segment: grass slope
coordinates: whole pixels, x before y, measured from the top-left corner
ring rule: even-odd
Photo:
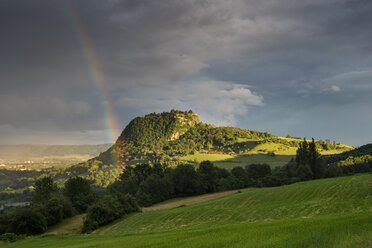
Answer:
[[[354,176],[297,183],[292,185],[273,188],[262,188],[231,195],[199,204],[164,210],[144,212],[130,215],[118,222],[100,229],[95,234],[76,236],[54,236],[42,238],[36,238],[5,245],[5,247],[111,247],[173,247],[370,247],[372,240],[372,173]]]
[[[54,226],[49,229],[46,233],[46,235],[51,234],[63,234],[61,235],[70,234],[80,234],[82,229],[83,223],[83,219],[85,215],[86,214],[80,214],[82,215],[77,215],[73,217],[66,219]]]

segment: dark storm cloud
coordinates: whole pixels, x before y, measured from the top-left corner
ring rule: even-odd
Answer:
[[[267,129],[282,135],[293,131],[296,135],[311,135],[316,136],[339,135],[343,142],[361,144],[364,140],[316,128],[304,113],[310,111],[317,113],[317,120],[323,123],[332,123],[326,118],[328,110],[334,113],[333,122],[341,122],[343,118],[341,109],[355,112],[365,110],[365,106],[371,105],[372,57],[372,32],[371,1],[322,0],[302,1],[280,0],[257,1],[189,0],[149,1],[92,0],[88,1],[34,0],[2,0],[0,4],[0,116],[0,131],[3,142],[20,142],[28,131],[36,136],[43,136],[65,137],[68,143],[70,137],[81,137],[82,142],[96,142],[105,129],[100,91],[93,83],[88,61],[83,52],[81,36],[86,34],[97,55],[97,63],[101,64],[106,77],[111,100],[123,124],[136,115],[176,108],[192,108],[200,113],[202,119],[220,124],[239,125],[244,128]],[[361,118],[356,116],[366,131],[372,117]],[[75,134],[83,130],[91,130],[87,133]]]

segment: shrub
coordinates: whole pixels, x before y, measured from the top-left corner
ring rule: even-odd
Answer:
[[[10,225],[8,231],[17,234],[22,234],[33,235],[42,233],[46,231],[47,227],[47,222],[45,218],[42,214],[35,210],[30,208],[19,208],[14,214],[11,219]]]
[[[70,200],[74,208],[80,213],[81,213],[85,212],[90,204],[94,202],[94,194],[91,188],[91,186],[89,180],[79,177],[76,176],[67,180],[64,184],[63,194]]]
[[[313,176],[314,176],[312,171],[309,165],[300,164],[296,171],[297,176],[302,180],[309,180],[313,178]]]
[[[14,233],[5,233],[1,235],[0,236],[0,241],[7,242],[14,242],[18,240],[26,238],[26,235],[18,235]]]
[[[116,219],[117,219],[126,214],[136,211],[138,211],[138,207],[133,197],[129,195],[124,196],[121,203],[115,196],[109,195],[105,195],[102,199],[90,207],[89,206],[88,211],[84,221],[82,232],[85,233],[89,233],[94,230],[101,226],[109,223]]]

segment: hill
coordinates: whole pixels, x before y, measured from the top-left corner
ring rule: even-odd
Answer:
[[[159,162],[163,164],[173,165],[186,162],[191,163],[197,163],[203,160],[207,160],[218,161],[228,163],[239,163],[240,160],[245,160],[244,163],[250,162],[238,155],[250,155],[253,160],[255,155],[267,155],[266,157],[258,156],[255,162],[263,162],[270,159],[267,157],[282,156],[286,157],[283,163],[275,165],[283,165],[289,161],[296,153],[297,147],[303,138],[282,137],[271,134],[267,132],[263,132],[252,130],[248,130],[232,127],[217,127],[213,125],[202,123],[196,114],[191,111],[185,111],[174,110],[158,114],[154,113],[133,119],[126,127],[113,146],[107,151],[96,158],[104,164],[115,164],[126,165],[140,163],[154,163]],[[318,148],[322,154],[332,154],[339,153],[353,149],[352,147],[327,140],[326,143],[320,140],[316,142]]]
[[[95,158],[70,168],[68,173],[72,175],[85,175],[99,186],[106,186],[115,180],[125,166],[146,163],[151,164],[160,163],[167,166],[173,166],[185,163],[192,164],[196,166],[203,160],[209,160],[219,167],[230,169],[236,166],[245,166],[254,163],[268,163],[272,168],[285,165],[294,159],[299,144],[304,139],[297,137],[280,137],[267,132],[248,130],[232,127],[219,127],[201,122],[197,114],[190,111],[171,110],[170,112],[154,113],[133,119],[125,128],[113,146]],[[318,140],[316,145],[321,154],[336,154],[351,150],[353,147],[335,142]]]
[[[1,170],[2,178],[0,182],[0,191],[11,192],[15,190],[20,193],[31,186],[36,178],[49,175],[62,184],[66,178],[76,175],[84,176],[92,181],[96,186],[105,187],[116,180],[125,166],[146,163],[152,164],[159,163],[169,166],[173,166],[184,163],[192,164],[196,166],[203,160],[209,160],[219,167],[230,169],[236,166],[245,166],[254,163],[267,163],[273,168],[279,166],[284,166],[294,158],[299,144],[303,138],[295,137],[281,137],[269,133],[232,127],[219,127],[201,122],[197,114],[190,111],[173,110],[169,112],[154,113],[133,119],[125,128],[113,146],[106,144],[94,146],[54,146],[34,145],[0,146],[0,155],[9,159],[38,160],[43,161],[38,163],[24,164],[20,168],[16,168],[12,171]],[[352,147],[334,142],[318,140],[316,144],[319,151],[323,154],[336,154],[352,150]]]
[[[281,187],[256,189],[235,194],[198,204],[163,210],[142,212],[130,215],[117,222],[104,227],[89,235],[57,236],[47,236],[43,238],[32,238],[12,244],[6,244],[4,247],[91,247],[120,247],[124,244],[128,247],[370,247],[372,243],[372,173],[352,176],[303,182]]]
[[[366,156],[371,156],[372,159],[372,144],[367,144],[352,150],[348,151],[338,154],[336,154],[324,156],[323,157],[327,163],[328,164],[339,164],[341,165],[343,161],[346,161],[347,159],[354,158],[354,159],[359,158]]]

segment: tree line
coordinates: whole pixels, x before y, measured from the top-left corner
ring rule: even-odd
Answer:
[[[4,240],[15,240],[19,237],[24,237],[24,235],[34,235],[44,233],[48,228],[61,222],[63,219],[71,217],[77,214],[87,213],[84,221],[83,232],[89,232],[124,215],[133,212],[140,210],[133,196],[127,195],[115,194],[115,196],[92,189],[90,180],[75,176],[65,181],[63,189],[59,188],[51,177],[45,177],[40,179],[35,182],[35,187],[30,205],[25,207],[18,207],[12,212],[0,215],[0,237]]]

